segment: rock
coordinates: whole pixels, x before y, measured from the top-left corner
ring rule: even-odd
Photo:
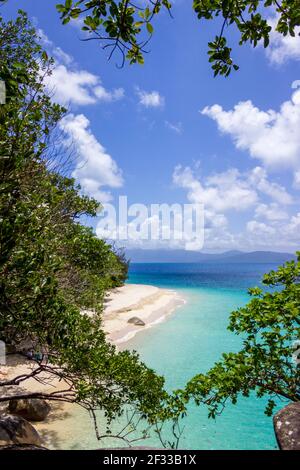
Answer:
[[[139,318],[137,317],[133,317],[128,320],[128,323],[133,324],[137,326],[145,326],[145,322]]]
[[[5,446],[17,444],[28,444],[40,446],[41,444],[41,439],[38,433],[32,425],[27,421],[21,417],[10,415],[5,413],[0,415],[0,446]]]
[[[15,345],[10,344],[6,344],[6,354],[15,354],[17,353],[17,349]]]
[[[42,421],[46,418],[49,413],[51,409],[50,405],[44,400],[40,399],[23,399],[19,400],[13,399],[15,400],[10,400],[9,405],[9,410],[12,414],[20,416],[30,421]]]
[[[300,402],[295,402],[288,405],[275,414],[273,420],[276,438],[279,446],[281,450],[300,450]]]

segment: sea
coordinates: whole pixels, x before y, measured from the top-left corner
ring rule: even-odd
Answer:
[[[187,301],[164,321],[139,333],[122,347],[137,351],[144,362],[165,378],[167,390],[172,390],[184,387],[185,383],[198,373],[206,373],[221,357],[222,353],[238,351],[242,344],[242,338],[227,329],[230,313],[249,302],[248,288],[260,285],[263,274],[277,268],[277,264],[174,264],[131,264],[128,283],[141,284],[148,284],[177,291]],[[257,398],[253,392],[248,398],[241,397],[235,405],[228,403],[220,416],[215,419],[209,418],[206,407],[189,403],[187,416],[181,422],[182,434],[178,445],[179,449],[207,450],[252,450],[277,449],[271,418],[264,414],[267,398]],[[67,413],[61,423],[59,437],[54,433],[51,447],[73,449],[93,449],[103,447],[123,447],[124,443],[110,438],[99,443],[96,438],[91,420],[82,409],[78,408],[77,415],[68,417]],[[157,437],[154,433],[150,438],[134,445],[162,447]],[[172,433],[166,428],[163,438],[172,440]],[[278,409],[286,403],[278,402]]]
[[[249,302],[250,298],[248,292],[248,287],[261,286],[262,275],[278,267],[272,264],[154,264],[132,264],[130,268],[129,283],[154,285],[163,288],[174,289],[186,299],[186,303],[164,322],[135,336],[129,343],[130,347],[138,351],[143,361],[165,377],[168,390],[180,388],[195,375],[209,370],[224,352],[238,351],[242,344],[242,338],[227,330],[230,313]],[[272,419],[264,414],[266,400],[253,394],[248,398],[241,397],[236,405],[228,403],[221,415],[214,419],[208,418],[207,409],[192,403],[189,407],[187,416],[181,424],[184,428],[179,447],[186,449],[204,449],[208,450],[223,449],[245,450],[250,449],[278,449],[273,429]],[[286,403],[278,403],[279,408]]]

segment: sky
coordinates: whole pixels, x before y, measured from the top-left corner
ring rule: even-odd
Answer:
[[[213,39],[219,28],[215,23],[200,23],[192,9],[192,0],[175,0],[173,8],[173,19],[163,12],[154,23],[155,32],[143,66],[126,64],[119,69],[120,58],[115,54],[110,61],[98,41],[84,42],[78,21],[63,27],[55,8],[56,0],[10,0],[1,9],[1,13],[6,19],[15,17],[19,8],[26,10],[39,32],[43,47],[55,58],[56,64],[47,85],[52,91],[56,101],[67,106],[69,112],[60,124],[65,140],[66,148],[71,141],[76,147],[76,155],[71,172],[83,191],[101,202],[117,204],[119,196],[127,195],[129,204],[140,203],[146,204],[203,203],[205,210],[205,238],[203,252],[216,252],[235,249],[248,251],[269,249],[292,252],[300,247],[300,37],[284,38],[273,32],[270,48],[239,46],[235,33],[228,34],[234,49],[234,56],[241,69],[228,78],[220,77],[214,78],[207,59],[207,42]],[[163,241],[139,242],[132,240],[122,244],[129,247],[152,248],[183,248],[181,241],[167,243]],[[96,232],[101,237],[97,219],[91,222]]]

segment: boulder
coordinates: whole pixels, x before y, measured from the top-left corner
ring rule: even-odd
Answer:
[[[27,421],[21,417],[8,414],[4,413],[0,415],[0,446],[5,446],[17,444],[29,444],[39,446],[41,445],[41,439],[38,433],[32,425]]]
[[[137,317],[133,317],[128,320],[128,323],[133,324],[137,326],[145,326],[145,322],[139,318]]]
[[[300,402],[295,402],[288,405],[275,414],[273,420],[275,433],[278,444],[281,450],[300,450]]]
[[[20,416],[30,421],[42,421],[46,418],[49,413],[51,409],[50,405],[44,400],[40,399],[19,399],[21,400],[12,399],[9,403],[9,412],[15,415]]]

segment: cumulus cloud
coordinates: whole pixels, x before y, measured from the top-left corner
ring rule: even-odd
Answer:
[[[295,187],[300,189],[300,171],[296,171],[298,172],[295,172],[294,177],[294,185]]]
[[[233,168],[225,172],[217,173],[203,177],[196,176],[195,172],[189,167],[176,166],[172,177],[175,185],[187,190],[187,201],[194,203],[203,203],[205,210],[205,249],[268,249],[272,247],[280,249],[294,248],[299,237],[300,217],[295,215],[290,218],[286,209],[293,206],[294,200],[284,187],[270,180],[265,170],[258,166],[247,172],[241,172],[237,169]],[[235,230],[237,216],[243,212],[244,228],[240,227],[239,232]],[[296,236],[294,230],[298,230]]]
[[[100,220],[96,229],[97,235],[102,238],[119,241],[129,247],[134,248],[151,249],[155,248],[174,249],[182,248],[188,250],[200,250],[203,246],[203,212],[198,209],[196,214],[191,212],[187,212],[185,208],[177,204],[172,205],[170,213],[167,204],[162,204],[159,210],[153,212],[151,208],[140,204],[134,204],[128,207],[128,217],[123,226],[118,224],[119,218],[115,210],[115,207],[109,204],[104,204],[104,209]]]
[[[256,220],[252,220],[247,223],[247,231],[252,233],[256,235],[272,235],[275,233],[275,229],[273,227],[269,226],[264,223],[255,221]]]
[[[261,167],[255,167],[249,174],[249,183],[255,187],[261,192],[276,201],[282,204],[292,204],[293,200],[292,196],[291,196],[283,186],[278,184],[279,183],[272,182],[268,179],[266,170]]]
[[[55,59],[59,62],[64,64],[69,65],[74,61],[73,57],[65,52],[60,47],[55,45],[48,37],[42,29],[38,29],[37,32],[40,39],[40,41],[43,46],[44,47],[49,50],[54,59]]]
[[[204,178],[202,182],[196,178],[190,167],[183,168],[177,165],[173,174],[173,180],[176,185],[185,189],[188,191],[187,195],[189,202],[200,202],[204,204],[205,208],[218,212],[224,212],[231,210],[242,211],[254,206],[258,200],[258,196],[255,188],[251,185],[249,180],[240,174],[239,170],[234,168],[222,173],[218,173]]]
[[[290,100],[284,102],[278,112],[274,110],[263,111],[258,108],[249,100],[238,103],[232,110],[226,111],[218,104],[203,109],[201,113],[213,119],[217,124],[220,131],[231,136],[237,148],[249,151],[250,155],[255,158],[260,160],[264,165],[274,168],[283,167],[300,169],[300,89],[294,92]]]
[[[66,136],[66,145],[75,145],[78,157],[77,163],[72,175],[80,184],[84,192],[101,202],[105,202],[111,199],[110,193],[105,190],[106,187],[115,188],[121,187],[123,183],[121,171],[116,163],[96,138],[90,128],[90,121],[82,114],[77,115],[69,114],[61,122],[61,128]]]
[[[231,248],[238,247],[245,249],[267,249],[271,246],[275,249],[295,249],[299,243],[300,215],[291,212],[295,209],[296,199],[281,184],[269,178],[266,169],[279,170],[285,168],[291,170],[294,177],[294,187],[300,189],[300,90],[296,81],[293,87],[294,91],[290,99],[282,104],[279,110],[261,110],[248,100],[239,103],[230,110],[226,111],[218,104],[203,109],[200,113],[213,119],[221,132],[230,136],[235,144],[236,148],[248,151],[251,156],[261,161],[262,165],[256,167],[246,173],[241,173],[236,169],[232,169],[227,172],[207,177],[200,180],[194,177],[182,187],[187,188],[187,197],[202,197],[214,216],[231,211],[227,217],[228,225],[223,231],[226,241],[226,246],[232,242]],[[231,231],[236,224],[236,218],[231,226],[231,217],[233,211],[244,211],[244,228],[237,233]],[[222,241],[222,232],[215,231],[214,243],[219,240],[220,246],[225,247]],[[210,247],[209,231],[206,243]],[[249,199],[246,195],[249,190]]]
[[[52,93],[56,101],[64,105],[74,104],[79,106],[95,104],[98,102],[111,102],[119,100],[124,97],[124,89],[120,88],[108,90],[104,87],[99,76],[93,74],[85,70],[78,68],[72,56],[69,55],[60,48],[56,46],[40,28],[39,33],[41,41],[44,46],[55,59],[56,62],[51,75],[46,77],[46,82],[47,86]]]
[[[247,233],[248,237],[244,237],[244,243],[248,243],[248,246],[263,247],[269,248],[270,247],[280,249],[289,249],[294,250],[298,249],[299,245],[300,221],[300,213],[293,214],[289,221],[283,220],[281,221],[275,220],[263,223],[252,220],[247,223]]]
[[[300,43],[299,39],[300,27],[295,27],[295,37],[289,36],[291,35],[284,36],[276,31],[276,27],[278,22],[278,15],[268,19],[268,23],[272,26],[272,30],[270,34],[270,42],[269,46],[265,50],[268,58],[272,64],[280,65],[290,60],[300,60]]]
[[[85,115],[70,113],[61,120],[60,126],[64,136],[63,144],[67,147],[73,146],[77,158],[72,175],[80,185],[85,193],[101,202],[107,202],[112,198],[108,188],[117,188],[123,185],[122,173],[117,164],[97,139],[90,129],[90,123]],[[124,90],[120,88],[108,91],[102,84],[100,77],[78,67],[73,58],[58,47],[48,38],[41,28],[38,32],[42,44],[49,54],[55,58],[55,64],[52,74],[46,78],[48,88],[53,94],[54,100],[65,105],[90,105],[99,102],[109,102],[121,99],[124,95]]]
[[[266,204],[260,203],[256,208],[255,213],[255,217],[264,219],[270,221],[279,221],[288,219],[288,214],[276,203]]]
[[[300,223],[300,212],[296,213],[298,214],[293,215],[290,221],[287,225],[283,227],[284,234],[289,236],[289,237],[294,243],[297,248],[299,247],[299,243]]]
[[[160,95],[161,94],[157,91],[152,91],[148,92],[137,87],[136,89],[136,93],[139,99],[139,104],[147,108],[152,108],[150,107],[156,108],[163,107],[165,103],[165,101],[164,97]]]
[[[109,91],[104,88],[99,77],[91,73],[84,70],[73,70],[67,67],[63,63],[55,67],[51,75],[47,79],[47,86],[53,93],[56,100],[62,104],[90,105],[99,102],[114,102],[124,97],[124,90],[120,88]]]

